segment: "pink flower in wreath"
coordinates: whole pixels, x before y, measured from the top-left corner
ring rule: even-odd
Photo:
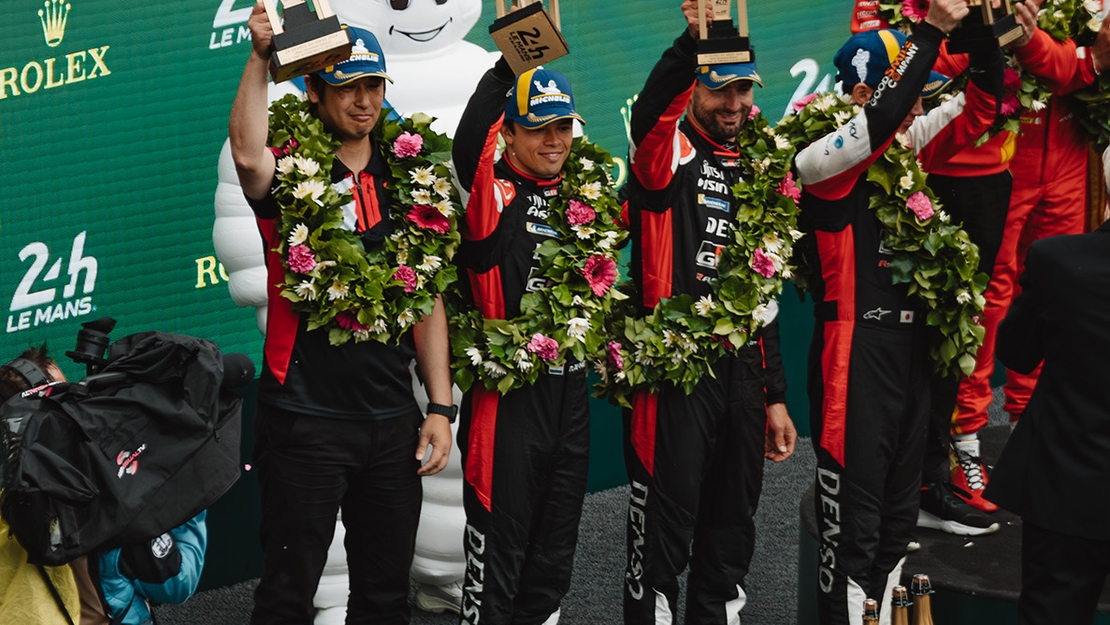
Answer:
[[[360,323],[354,313],[347,311],[343,311],[336,314],[336,321],[341,328],[351,331],[365,331],[370,330],[371,326]]]
[[[1004,75],[1003,96],[1000,105],[1000,114],[1003,116],[1009,116],[1016,112],[1020,107],[1020,102],[1017,95],[1021,87],[1021,78],[1019,73],[1012,68],[1008,67],[1004,69]]]
[[[593,255],[587,260],[583,272],[592,291],[598,297],[605,295],[615,282],[617,277],[617,269],[615,261],[607,257],[599,255]]]
[[[928,13],[929,0],[903,0],[901,14],[908,19],[916,23],[919,23],[924,20]]]
[[[753,104],[751,108],[748,116],[748,120],[754,120],[756,116],[760,114],[761,110],[758,106]]]
[[[558,356],[558,344],[555,340],[540,333],[535,333],[526,347],[529,352],[536,354],[542,359],[546,361],[554,361]]]
[[[933,216],[935,212],[929,198],[923,192],[919,191],[911,195],[907,199],[907,206],[916,216],[920,220],[926,220]]]
[[[423,137],[418,134],[413,134],[408,132],[404,132],[394,141],[393,150],[395,155],[401,158],[406,158],[413,157],[419,154],[423,145]]]
[[[577,226],[591,223],[596,217],[596,212],[588,205],[575,199],[571,199],[566,214],[567,221],[572,226]]]
[[[418,227],[431,230],[438,233],[446,233],[450,228],[450,224],[448,220],[439,210],[432,206],[422,205],[415,205],[406,217],[408,221],[415,223]]]
[[[304,245],[294,245],[289,248],[287,255],[287,261],[289,269],[294,272],[300,274],[308,274],[315,268],[317,264],[311,249]]]
[[[793,173],[791,172],[787,172],[786,177],[781,181],[776,190],[780,194],[793,200],[796,205],[798,204],[801,196],[801,191],[795,183]]]
[[[401,281],[403,283],[405,292],[410,293],[415,290],[417,282],[417,277],[415,271],[410,267],[406,265],[400,265],[393,275],[393,279]]]
[[[760,248],[757,248],[754,252],[751,262],[751,268],[765,278],[771,278],[776,272],[776,268],[773,259]]]
[[[793,112],[797,113],[803,109],[817,98],[817,93],[811,93],[792,103],[791,107]]]
[[[608,357],[608,361],[611,366],[618,370],[623,370],[623,359],[620,353],[621,347],[622,347],[620,343],[614,341],[610,341],[607,346]]]

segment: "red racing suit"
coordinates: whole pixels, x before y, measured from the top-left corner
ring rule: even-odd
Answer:
[[[1070,40],[1060,43],[1039,29],[1029,44],[1014,51],[1019,62],[1054,92],[1044,110],[1024,112],[1015,155],[1010,165],[1014,178],[1009,210],[1000,248],[986,294],[987,304],[982,321],[987,333],[979,353],[975,373],[961,380],[953,426],[953,433],[974,433],[987,424],[987,409],[992,398],[990,380],[994,364],[994,345],[997,326],[1020,289],[1016,281],[1023,268],[1025,255],[1032,241],[1048,236],[1081,233],[1085,225],[1088,137],[1072,113],[1070,100],[1066,95],[1094,81],[1095,75],[1090,53]],[[1007,370],[1006,409],[1015,421],[1024,409],[1037,378],[1039,369],[1028,375]]]
[[[625,463],[631,486],[627,532],[627,565],[624,592],[624,622],[628,625],[676,622],[678,575],[690,564],[685,623],[719,624],[736,623],[747,598],[744,585],[754,546],[754,514],[761,490],[767,404],[785,401],[785,377],[778,348],[778,323],[772,322],[746,345],[740,346],[713,365],[715,377],[705,376],[690,395],[671,385],[657,392],[636,391],[624,415]],[[633,246],[631,271],[643,312],[648,313],[660,300],[685,293],[697,297],[711,294],[719,250],[729,242],[730,229],[738,226],[732,186],[742,180],[737,145],[719,145],[682,118],[695,88],[696,43],[684,32],[657,62],[631,111],[631,176],[626,188]]]
[[[569,362],[540,376],[534,385],[502,394],[476,383],[463,397],[458,440],[465,475],[463,491],[467,523],[464,540],[466,563],[461,622],[468,625],[538,625],[558,610],[569,585],[587,480],[589,451],[589,422],[587,370],[585,362]],[[534,252],[538,245],[557,234],[547,223],[548,200],[558,194],[561,178],[540,181],[514,169],[505,157],[495,162],[497,141],[514,76],[503,58],[480,81],[463,114],[454,138],[453,159],[460,184],[470,193],[462,229],[463,241],[456,259],[464,270],[471,298],[486,319],[510,319],[519,315],[522,295],[545,287]]]
[[[889,596],[892,585],[899,583],[902,562],[916,522],[931,372],[922,313],[902,285],[893,285],[882,225],[869,208],[870,197],[881,190],[866,181],[866,171],[894,140],[894,135],[915,104],[936,59],[944,35],[930,24],[919,24],[861,112],[836,131],[801,149],[794,162],[804,187],[799,225],[806,234],[794,251],[802,254],[815,278],[812,290],[816,320],[810,353],[809,380],[811,424],[817,461],[815,504],[820,540],[818,575],[818,613],[821,624],[859,623],[863,598]],[[943,162],[981,135],[994,120],[996,99],[971,80],[964,99],[954,99],[915,121],[908,132],[922,162]]]

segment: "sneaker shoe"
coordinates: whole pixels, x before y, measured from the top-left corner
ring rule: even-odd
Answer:
[[[999,524],[995,522],[986,514],[972,507],[954,493],[956,489],[948,482],[936,482],[922,487],[920,494],[920,507],[916,526],[934,529],[957,535],[975,536],[992,533],[998,530]]]
[[[418,585],[415,595],[415,603],[418,608],[424,611],[434,613],[441,613],[448,611],[457,614],[461,612],[462,594],[462,581],[457,581],[445,585],[437,586],[422,583]]]
[[[998,506],[983,497],[983,492],[988,482],[988,475],[985,467],[982,463],[980,456],[978,438],[966,441],[957,441],[953,444],[950,456],[951,483],[969,496],[965,497],[956,491],[968,504],[984,512],[990,513],[998,510]]]

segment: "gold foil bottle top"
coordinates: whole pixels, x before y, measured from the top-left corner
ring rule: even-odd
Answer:
[[[863,622],[865,625],[870,624],[874,625],[879,623],[878,603],[876,600],[868,598],[863,601]]]

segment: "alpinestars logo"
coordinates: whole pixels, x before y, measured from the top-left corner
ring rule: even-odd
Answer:
[[[131,475],[135,475],[138,470],[138,457],[142,454],[146,447],[145,443],[133,451],[121,451],[118,455],[116,460],[119,467],[117,474],[117,478],[122,479],[124,474]]]

